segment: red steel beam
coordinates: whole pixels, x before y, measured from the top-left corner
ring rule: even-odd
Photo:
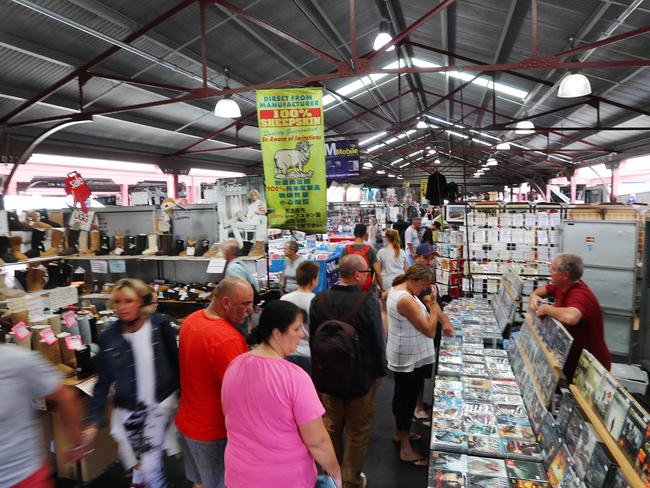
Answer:
[[[444,0],[439,4],[414,22],[397,35],[388,43],[383,46],[379,49],[369,54],[366,58],[369,63],[370,63],[377,57],[386,51],[388,48],[397,44],[407,37],[434,16],[441,12],[455,2],[455,0]]]
[[[238,8],[224,0],[212,0],[217,4],[222,6],[241,17],[258,26],[273,33],[291,43],[308,51],[324,60],[333,64],[341,70],[350,70],[345,62],[336,58],[282,30],[263,20]]]
[[[82,66],[67,75],[37,95],[26,101],[0,119],[0,125],[5,123],[28,108],[47,97],[69,82],[75,79],[82,73],[88,70],[120,50],[121,48],[117,46],[112,46]],[[195,3],[195,0],[182,0],[181,2],[150,22],[126,37],[123,41],[125,43],[130,43],[175,15],[191,4]]]
[[[104,79],[122,82],[130,84],[139,85],[186,93],[191,92],[192,88],[185,87],[163,83],[135,79],[114,75],[99,73],[93,71],[88,73],[89,76]]]
[[[234,127],[243,120],[256,114],[256,110],[243,115],[242,117],[223,127],[212,132],[206,136],[195,142],[181,149],[171,156],[176,156],[181,155],[187,152],[191,149],[203,143],[233,127]]]
[[[561,52],[554,56],[558,58],[570,56],[585,51],[607,45],[637,36],[645,33],[650,32],[650,24],[649,24],[637,29],[606,38],[601,40],[586,44],[576,48]]]
[[[448,56],[452,56],[465,61],[477,64],[487,65],[488,64],[476,59],[461,55],[445,50],[419,43],[408,41],[411,45],[440,54]],[[617,102],[613,100],[597,96],[592,94],[589,98],[626,110],[650,116],[650,112],[641,109]],[[513,76],[551,87],[555,84],[547,80],[516,71],[510,70],[504,70],[504,72]]]

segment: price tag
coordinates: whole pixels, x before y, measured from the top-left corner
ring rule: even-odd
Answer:
[[[17,313],[25,311],[28,309],[27,305],[27,301],[25,296],[9,299],[6,300],[6,306],[10,313]]]
[[[91,272],[93,273],[97,273],[104,274],[108,273],[108,262],[105,260],[91,260],[90,262]]]
[[[4,236],[5,235],[9,235],[8,219],[6,210],[0,210],[0,235]]]
[[[121,247],[117,247],[111,252],[113,252],[113,254],[120,256],[124,251],[124,249],[120,248]]]
[[[75,350],[82,349],[83,347],[82,340],[80,335],[72,335],[65,337],[65,344],[67,349],[70,350]]]
[[[79,209],[75,209],[72,213],[69,220],[68,224],[70,228],[75,230],[90,231],[91,225],[94,217],[95,211],[89,211],[86,213]]]
[[[61,318],[65,323],[68,329],[72,328],[73,327],[78,324],[77,317],[74,311],[69,311],[62,314]]]
[[[125,260],[112,260],[110,261],[109,262],[109,268],[111,273],[125,273],[126,269]]]
[[[226,260],[224,259],[220,259],[214,258],[216,259],[210,259],[206,272],[207,273],[217,273],[215,274],[223,273],[225,269],[226,264]]]
[[[195,247],[193,246],[189,247],[187,247],[186,252],[187,256],[195,256]]]
[[[25,322],[19,322],[13,326],[11,330],[13,331],[19,340],[23,340],[31,335],[31,332]]]
[[[57,342],[57,338],[55,332],[49,327],[39,332],[39,336],[45,341],[48,346],[53,344],[53,343]]]

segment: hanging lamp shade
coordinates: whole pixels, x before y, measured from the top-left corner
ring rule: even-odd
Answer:
[[[389,24],[386,20],[382,20],[379,25],[379,32],[376,37],[373,44],[373,50],[378,50],[386,44],[390,42],[392,38],[389,31]],[[393,51],[395,48],[394,44],[393,46],[389,47],[386,51]]]
[[[441,163],[440,159],[435,159],[434,164],[436,165],[440,165]]]
[[[416,129],[425,129],[428,127],[426,123],[423,119],[419,119],[416,126]]]
[[[515,133],[521,135],[529,135],[535,133],[534,129],[535,127],[533,123],[529,120],[525,120],[517,123],[515,129]]]
[[[486,166],[496,166],[498,165],[498,161],[496,159],[492,158],[488,158],[486,164]]]
[[[508,142],[504,141],[496,145],[495,149],[500,151],[503,150],[505,151],[510,150],[510,145]]]
[[[215,107],[214,114],[219,117],[236,119],[241,117],[241,112],[239,107],[236,101],[231,98],[227,95],[218,101]]]
[[[585,96],[591,94],[592,90],[589,80],[586,76],[580,73],[572,73],[563,78],[558,89],[557,96],[561,98],[575,98]]]

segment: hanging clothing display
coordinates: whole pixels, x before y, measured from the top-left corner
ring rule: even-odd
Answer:
[[[448,192],[446,178],[441,174],[437,172],[429,176],[428,180],[426,197],[431,205],[443,205]]]

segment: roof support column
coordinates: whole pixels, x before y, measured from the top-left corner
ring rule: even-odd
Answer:
[[[617,197],[619,192],[620,176],[620,161],[615,162],[606,164],[607,169],[611,170],[610,193],[610,202],[617,202]]]
[[[575,203],[576,199],[577,187],[577,177],[575,172],[574,171],[570,178],[570,203]]]
[[[129,206],[129,198],[128,183],[124,183],[120,185],[121,206]]]

